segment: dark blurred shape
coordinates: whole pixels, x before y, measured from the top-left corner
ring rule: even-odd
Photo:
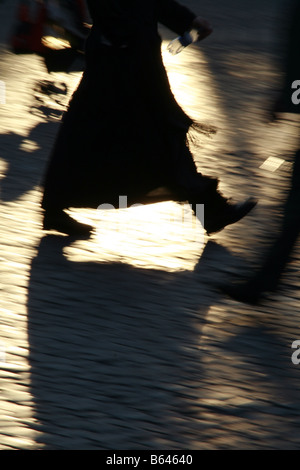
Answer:
[[[299,56],[300,36],[300,0],[294,0],[290,13],[290,25],[287,33],[285,54],[282,65],[284,77],[281,89],[276,100],[275,101],[273,110],[273,118],[277,118],[279,113],[288,113],[299,114],[300,110],[298,106],[294,104],[291,98],[293,93],[292,85],[294,81],[300,80],[300,60]]]
[[[27,0],[21,0],[17,8],[16,25],[11,38],[11,44],[13,52],[18,53],[43,53],[45,48],[42,42],[43,31],[47,16],[47,10],[44,2],[35,2],[36,7],[33,15],[30,8],[30,2]]]
[[[86,6],[83,0],[70,1],[66,0],[62,0],[56,4],[44,0],[20,0],[16,13],[16,17],[15,26],[10,41],[13,52],[17,54],[38,54],[43,58],[48,72],[59,72],[82,71],[84,67],[84,57],[85,41],[91,26],[87,23],[88,17]],[[59,47],[45,41],[46,36],[52,36],[61,39],[62,43]]]
[[[279,286],[281,278],[299,235],[300,227],[300,148],[295,154],[294,163],[289,193],[284,206],[284,214],[280,232],[273,244],[269,249],[261,266],[257,272],[249,279],[241,283],[221,286],[221,290],[233,298],[240,301],[254,304],[259,302],[266,292],[276,291]],[[299,56],[300,38],[300,2],[296,1],[292,10],[292,15],[287,44],[288,45],[285,63],[285,73],[284,80],[281,92],[272,111],[274,119],[281,113],[300,113],[300,102],[298,105],[292,100],[293,90],[293,83],[300,80],[300,60]]]
[[[83,71],[85,63],[85,60],[83,52],[70,48],[63,49],[57,50],[48,48],[50,50],[46,50],[43,55],[44,61],[48,72],[64,72],[68,73],[70,72]]]

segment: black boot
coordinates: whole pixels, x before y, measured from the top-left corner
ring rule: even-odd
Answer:
[[[244,217],[254,208],[257,203],[257,200],[253,198],[249,198],[243,202],[239,203],[233,203],[228,199],[221,195],[217,188],[211,188],[210,190],[200,193],[189,202],[196,215],[197,204],[204,204],[204,227],[208,235],[219,232],[227,226],[236,223]]]
[[[253,198],[249,198],[243,202],[237,203],[232,203],[225,199],[224,203],[219,204],[210,211],[208,206],[208,211],[204,206],[204,227],[208,235],[219,232],[227,226],[233,224],[237,222],[247,215],[257,204],[257,200]]]
[[[276,291],[277,283],[272,284],[272,283],[263,282],[260,276],[254,277],[253,278],[243,282],[228,284],[219,285],[219,290],[233,299],[241,302],[255,305],[260,303],[260,302],[266,293]]]

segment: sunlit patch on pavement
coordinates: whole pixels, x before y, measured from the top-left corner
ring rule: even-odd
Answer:
[[[194,216],[188,204],[180,205],[173,202],[165,202],[150,205],[118,210],[107,210],[97,211],[97,220],[94,221],[96,230],[95,235],[90,241],[87,248],[87,241],[79,241],[66,249],[65,254],[71,261],[85,261],[88,252],[92,253],[94,260],[105,262],[121,262],[140,267],[155,269],[163,269],[168,271],[187,270],[193,270],[198,261],[204,248],[205,236],[204,230],[198,219]],[[90,223],[92,218],[96,214],[73,211],[73,216],[82,223]]]

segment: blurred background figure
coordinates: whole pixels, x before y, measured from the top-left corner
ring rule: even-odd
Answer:
[[[80,46],[82,42],[80,39],[85,40],[87,32],[86,25],[90,23],[90,19],[86,5],[85,0],[44,0],[46,6],[48,23],[63,29],[66,33],[70,35],[71,45],[76,45],[76,41],[80,42],[76,46]]]
[[[276,291],[279,286],[282,275],[289,260],[295,244],[298,238],[300,229],[300,141],[299,148],[295,154],[290,189],[284,207],[284,211],[281,229],[278,236],[270,247],[258,271],[254,273],[252,277],[243,282],[221,286],[221,290],[233,298],[237,300],[249,303],[258,303],[266,292]],[[300,113],[300,58],[299,54],[300,44],[300,1],[296,0],[292,8],[289,32],[287,40],[287,49],[284,64],[284,80],[282,88],[271,111],[272,115],[272,119],[276,120],[281,113]]]
[[[85,0],[20,0],[16,13],[16,17],[15,28],[12,35],[11,42],[12,49],[16,54],[29,53],[35,53],[40,55],[44,59],[48,72],[55,71],[59,71],[66,72],[73,71],[72,66],[76,59],[83,58],[86,38],[90,29],[90,19],[86,5]],[[81,64],[78,70],[83,70],[84,60],[81,60]]]

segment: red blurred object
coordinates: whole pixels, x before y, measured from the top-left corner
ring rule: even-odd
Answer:
[[[11,44],[12,48],[15,53],[41,53],[45,51],[45,47],[42,42],[42,38],[44,34],[44,27],[47,16],[46,8],[43,2],[36,2],[34,14],[31,10],[29,2],[25,0],[21,0],[17,12],[17,23],[11,39]]]

